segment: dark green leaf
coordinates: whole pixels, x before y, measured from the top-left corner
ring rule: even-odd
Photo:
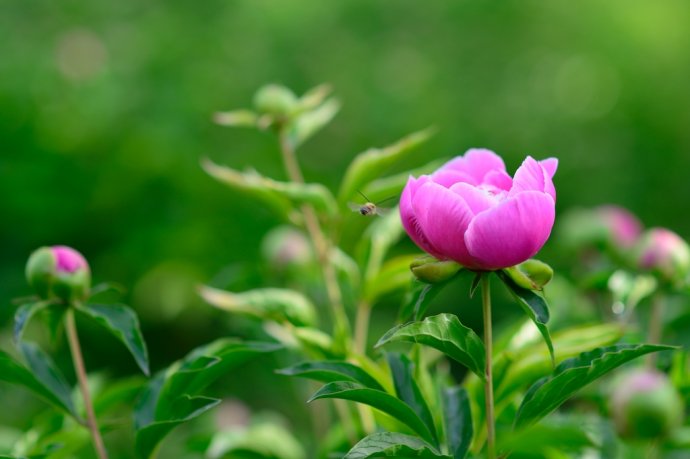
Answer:
[[[404,304],[399,315],[401,320],[408,320],[411,318],[416,321],[421,320],[428,309],[432,301],[447,284],[447,283],[428,284],[417,281],[414,281],[411,289],[405,300]]]
[[[361,459],[387,457],[400,458],[450,459],[449,456],[442,455],[435,448],[419,438],[412,436],[399,433],[387,432],[378,432],[366,437],[355,445],[345,456],[344,459]]]
[[[383,171],[387,169],[413,152],[415,148],[425,142],[434,133],[434,129],[427,129],[410,134],[392,145],[382,148],[372,148],[358,155],[352,162],[346,171],[338,195],[338,199],[341,205],[345,205],[356,193],[374,179],[380,177]]]
[[[124,344],[130,352],[138,365],[145,375],[149,375],[149,365],[147,348],[141,332],[138,318],[135,312],[130,308],[124,305],[118,304],[109,305],[95,304],[86,304],[88,305],[78,307],[78,311],[91,318],[104,327],[114,336]]]
[[[217,400],[197,396],[202,390],[231,368],[258,354],[278,350],[280,346],[270,343],[245,343],[229,339],[220,339],[196,349],[180,361],[173,364],[167,369],[157,374],[145,389],[135,407],[135,421],[137,450],[140,457],[148,458],[155,450],[162,439],[177,425],[201,414],[217,404]]]
[[[7,353],[0,351],[0,380],[25,387],[43,399],[66,413],[76,416],[70,388],[59,374],[47,355],[43,354],[36,346],[30,343],[20,343],[23,352],[32,365],[29,370],[16,361]]]
[[[350,400],[371,406],[391,416],[409,427],[427,441],[434,443],[433,435],[426,425],[410,407],[395,397],[385,392],[368,388],[360,384],[352,382],[339,381],[330,383],[321,388],[317,393],[312,396],[309,402],[319,399],[329,398]]]
[[[384,391],[383,387],[370,375],[358,366],[346,362],[338,361],[315,361],[300,363],[291,367],[276,371],[282,375],[298,376],[327,383],[338,381],[347,381],[356,382],[373,389]]]
[[[446,435],[449,449],[454,459],[464,459],[466,456],[472,441],[473,433],[473,428],[471,412],[468,394],[464,388],[458,386],[445,389],[443,396],[444,415]]]
[[[517,413],[515,424],[517,428],[537,421],[554,410],[580,389],[623,364],[648,353],[672,349],[670,346],[642,344],[635,345],[621,344],[602,348],[598,348],[562,362],[555,369],[553,375],[541,379],[534,383],[527,392]]]
[[[387,353],[387,360],[390,367],[397,396],[410,407],[425,424],[434,437],[434,444],[438,446],[438,437],[431,412],[428,405],[423,397],[420,389],[414,379],[414,365],[405,355],[398,353]]]
[[[16,344],[19,342],[25,328],[33,316],[38,312],[51,304],[47,301],[39,301],[37,302],[27,303],[18,308],[15,314],[14,321],[13,338]]]
[[[266,288],[256,289],[240,293],[235,293],[204,286],[202,286],[199,291],[203,299],[215,307],[232,312],[249,315],[263,319],[276,321],[281,323],[287,321],[297,326],[312,325],[316,324],[316,309],[312,302],[303,294],[294,290],[274,288]]]
[[[485,376],[485,350],[481,339],[469,328],[464,326],[454,314],[441,314],[434,316],[428,317],[422,321],[400,325],[388,331],[379,341],[376,348],[391,342],[409,342],[423,344],[439,350],[449,357],[461,363],[483,380]]]
[[[497,271],[498,276],[503,282],[522,308],[534,323],[543,337],[548,349],[553,364],[555,364],[555,359],[553,346],[549,331],[546,325],[549,319],[549,310],[545,299],[540,295],[531,290],[526,289],[517,285],[510,277],[501,271]]]
[[[476,273],[472,281],[469,294],[471,299],[473,297],[480,283],[482,275],[484,275],[481,273]]]
[[[183,423],[199,416],[220,403],[222,400],[200,396],[194,397],[183,395],[174,401],[169,408],[169,416],[165,420],[155,421],[149,424],[137,431],[136,440],[136,447],[137,455],[142,458],[149,458],[155,455],[161,440],[176,427]]]

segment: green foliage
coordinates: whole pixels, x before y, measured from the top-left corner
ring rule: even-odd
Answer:
[[[446,436],[449,450],[452,454],[453,459],[464,459],[468,453],[473,437],[473,428],[471,410],[467,391],[463,387],[456,386],[444,390],[443,395],[443,407]]]
[[[135,408],[136,448],[138,457],[149,458],[154,454],[163,438],[178,425],[197,417],[220,403],[219,399],[198,395],[202,390],[233,367],[260,353],[275,351],[278,347],[274,344],[260,343],[247,343],[226,339],[221,339],[196,349],[183,359],[156,375],[144,391]]]
[[[438,459],[438,458],[449,459],[449,456],[442,455],[435,448],[419,438],[399,433],[385,432],[378,432],[366,437],[359,442],[346,454],[344,459],[363,459],[380,457],[411,458]]]
[[[348,362],[332,361],[316,361],[312,362],[304,362],[278,371],[278,373],[290,376],[297,376],[328,383],[339,381],[346,381],[359,383],[369,388],[382,391],[384,390],[380,383],[365,371],[359,367]]]
[[[16,343],[20,341],[25,328],[29,323],[35,314],[49,306],[51,303],[47,301],[34,301],[36,302],[27,303],[20,306],[15,313],[14,321],[13,338]]]
[[[86,305],[76,307],[81,313],[94,320],[106,329],[126,346],[134,358],[137,364],[145,375],[149,376],[149,365],[148,352],[141,332],[138,318],[135,312],[130,308],[124,305],[118,304],[86,304]]]
[[[382,391],[369,388],[359,383],[342,381],[328,383],[324,386],[309,399],[309,403],[315,400],[330,398],[349,400],[371,406],[391,416],[406,425],[425,440],[433,444],[435,441],[434,434],[428,427],[419,417],[412,408],[394,396]]]
[[[533,384],[527,392],[516,415],[515,424],[517,428],[536,422],[554,410],[579,390],[623,364],[648,353],[674,349],[668,346],[645,344],[632,345],[624,344],[602,348],[598,348],[562,362],[555,369],[552,376],[543,378]]]
[[[420,322],[413,322],[397,326],[387,332],[378,342],[376,346],[378,347],[394,342],[406,342],[422,344],[436,349],[465,366],[483,380],[485,376],[485,355],[484,346],[480,338],[470,329],[464,326],[454,314],[440,314],[435,316],[429,317]]]
[[[400,319],[404,321],[412,319],[418,321],[422,319],[435,296],[448,284],[446,283],[428,284],[417,281],[415,281],[406,297],[399,314]]]

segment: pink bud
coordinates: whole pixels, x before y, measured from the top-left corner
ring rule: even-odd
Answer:
[[[666,282],[677,285],[685,282],[690,270],[690,249],[685,241],[675,233],[665,228],[652,228],[645,233],[639,242],[637,250],[637,261],[640,268],[654,273]]]

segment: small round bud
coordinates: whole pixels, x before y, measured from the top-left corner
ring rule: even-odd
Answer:
[[[509,268],[503,270],[518,286],[531,290],[542,290],[544,286],[550,282],[553,277],[553,269],[547,264],[535,259],[529,259],[524,262]]]
[[[430,256],[424,256],[414,260],[410,265],[410,269],[417,279],[423,282],[432,284],[446,281],[456,275],[462,267],[461,265],[452,260],[442,261]]]
[[[304,266],[313,260],[313,256],[312,249],[307,239],[303,233],[293,228],[286,226],[282,226],[269,231],[264,238],[261,245],[261,250],[264,257],[269,263],[273,267],[280,271],[288,270],[294,267]]]
[[[274,84],[270,84],[259,89],[254,96],[254,104],[256,109],[262,114],[266,114],[278,117],[287,117],[293,112],[297,104],[297,98],[293,92],[284,86]]]
[[[26,275],[28,283],[37,293],[40,297],[45,299],[58,298],[66,302],[84,299],[88,296],[91,278],[89,266],[83,256],[72,248],[64,246],[53,246],[51,247],[42,247],[33,252],[29,258],[26,268]]]
[[[614,381],[613,390],[610,406],[617,431],[624,437],[649,439],[666,436],[676,427],[681,424],[683,417],[683,402],[677,391],[665,374],[647,369],[637,369],[621,375]]]
[[[690,246],[679,236],[670,230],[662,228],[652,228],[643,235],[637,247],[637,264],[639,268],[651,272],[657,276],[664,282],[678,287],[685,282],[690,270]]]
[[[611,205],[606,205],[591,209],[576,209],[569,212],[563,217],[559,226],[560,232],[560,237],[567,246],[578,251],[591,248],[606,249],[612,250],[616,253],[620,253],[632,247],[638,240],[642,232],[642,226],[639,220],[631,213],[622,207]]]

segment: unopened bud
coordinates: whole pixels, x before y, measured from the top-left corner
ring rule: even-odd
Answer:
[[[259,89],[254,97],[254,104],[256,109],[261,113],[283,118],[289,116],[294,110],[297,104],[297,98],[291,90],[283,86],[274,84],[269,84]]]
[[[637,255],[637,263],[639,268],[651,272],[665,282],[678,287],[685,282],[690,270],[690,246],[679,236],[670,230],[662,228],[652,228],[643,235],[638,246]]]
[[[83,256],[72,248],[64,246],[53,246],[51,247],[42,247],[33,252],[29,258],[26,268],[26,275],[28,283],[37,293],[40,297],[45,299],[58,298],[66,302],[85,299],[89,294],[91,278],[89,266]]]
[[[547,264],[535,259],[529,259],[524,262],[509,268],[502,270],[519,286],[531,290],[542,290],[545,285],[553,278],[553,269]]]
[[[414,260],[410,266],[412,272],[418,280],[430,284],[443,282],[450,279],[457,274],[463,266],[451,260],[442,261],[430,256],[424,256]]]
[[[677,391],[665,374],[655,371],[644,369],[637,369],[619,376],[614,382],[611,404],[613,418],[617,431],[623,436],[633,438],[643,438],[648,439],[666,436],[676,427],[681,424],[683,417],[683,402]]]
[[[285,226],[281,226],[270,231],[264,238],[261,245],[262,254],[271,266],[281,271],[295,267],[304,266],[313,260],[313,254],[309,242],[303,233],[293,228]]]

